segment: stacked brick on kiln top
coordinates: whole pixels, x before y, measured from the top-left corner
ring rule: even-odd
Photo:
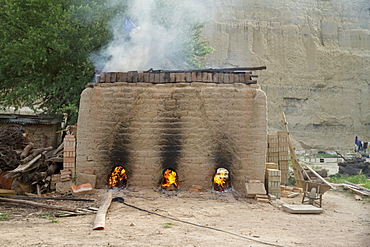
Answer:
[[[268,135],[268,145],[267,162],[271,163],[275,163],[278,164],[278,167],[281,172],[281,183],[287,183],[289,178],[289,164],[288,159],[289,161],[288,146],[288,136],[286,131],[278,131],[276,135]]]
[[[245,70],[261,70],[267,68],[263,66],[264,67],[240,68],[213,69],[174,71],[155,70],[151,70],[144,72],[133,71],[129,72],[103,72],[97,76],[97,82],[104,83],[122,82],[133,83],[141,82],[148,83],[181,83],[190,82],[217,83],[231,84],[236,83],[255,84],[258,82],[252,79],[252,74],[250,71],[246,72]]]

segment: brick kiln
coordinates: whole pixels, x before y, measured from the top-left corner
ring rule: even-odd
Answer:
[[[147,188],[159,188],[167,180],[163,178],[166,171],[175,174],[174,189],[187,190],[196,184],[204,189],[214,189],[222,191],[214,184],[214,178],[218,175],[228,189],[244,192],[246,181],[250,179],[264,180],[267,136],[267,108],[266,95],[253,80],[251,72],[240,71],[236,69],[210,70],[184,71],[159,71],[116,73],[101,73],[98,83],[90,83],[82,93],[79,113],[77,137],[77,154],[76,167],[77,175],[87,168],[93,168],[97,176],[96,188],[107,188],[110,175],[115,168],[121,166],[125,172],[124,176],[125,180],[121,185],[134,189]],[[249,71],[262,68],[248,68]]]

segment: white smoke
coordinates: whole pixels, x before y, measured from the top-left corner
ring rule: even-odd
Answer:
[[[191,32],[189,32],[190,27],[196,22],[212,21],[212,15],[214,8],[214,1],[198,0],[173,0],[169,1],[159,0],[131,0],[127,1],[128,6],[128,12],[114,17],[111,28],[113,36],[113,40],[99,53],[95,64],[99,64],[103,71],[123,71],[157,69],[182,69],[183,62],[182,52]],[[123,28],[126,16],[130,18],[136,26],[140,26],[139,30],[128,31]],[[157,20],[161,18],[165,19],[162,23]],[[164,4],[166,8],[161,8],[159,4]],[[113,1],[117,4],[117,0]],[[166,9],[170,11],[165,12]]]

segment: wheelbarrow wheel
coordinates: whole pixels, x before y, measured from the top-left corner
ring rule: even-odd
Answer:
[[[312,188],[310,194],[308,203],[311,205],[314,205],[314,203],[316,196],[316,188]]]

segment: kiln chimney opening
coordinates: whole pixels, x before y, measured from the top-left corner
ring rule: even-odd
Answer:
[[[109,176],[108,183],[109,187],[112,188],[114,187],[122,189],[126,188],[127,184],[127,177],[126,170],[121,166],[117,166],[113,168]]]
[[[164,169],[162,182],[161,186],[163,190],[164,189],[168,191],[176,190],[178,187],[178,177],[176,171],[172,170],[174,169]]]
[[[231,189],[231,184],[229,172],[227,169],[223,168],[218,168],[213,178],[213,189],[217,191],[224,192],[230,191]]]

